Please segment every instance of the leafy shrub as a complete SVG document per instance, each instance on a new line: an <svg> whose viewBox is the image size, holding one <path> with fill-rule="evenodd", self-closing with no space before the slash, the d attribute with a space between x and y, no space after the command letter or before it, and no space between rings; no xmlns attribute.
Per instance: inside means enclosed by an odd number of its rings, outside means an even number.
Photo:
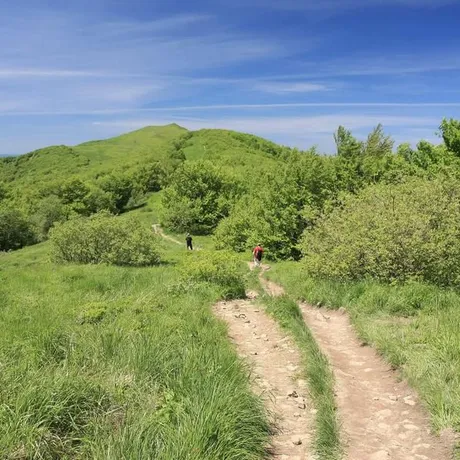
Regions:
<svg viewBox="0 0 460 460"><path fill-rule="evenodd" d="M56 222L61 222L67 219L70 211L56 195L50 195L40 200L37 204L35 211L31 217L31 219L37 230L38 236L41 241L45 240L50 230Z"/></svg>
<svg viewBox="0 0 460 460"><path fill-rule="evenodd" d="M101 178L98 184L103 191L111 195L114 199L114 206L117 211L120 212L124 210L133 194L134 185L133 180L129 175L121 173L112 173Z"/></svg>
<svg viewBox="0 0 460 460"><path fill-rule="evenodd" d="M138 221L132 218L124 219L117 218L104 211L87 218L77 218L57 225L51 230L52 259L59 263L68 262L92 264L104 263L108 264L130 266L146 266L159 263L160 259L158 248L159 240L148 229L143 227Z"/></svg>
<svg viewBox="0 0 460 460"><path fill-rule="evenodd" d="M460 181L438 179L433 181L414 180L396 186L380 185L369 187L356 196L348 196L329 214L321 218L314 229L305 233L302 245L306 268L310 275L350 280L371 277L387 282L413 280L422 280L442 285L458 285L460 281Z"/></svg>
<svg viewBox="0 0 460 460"><path fill-rule="evenodd" d="M204 251L199 252L188 253L181 265L180 270L183 279L188 282L206 282L214 284L220 287L222 299L245 298L245 291L244 274L241 263L235 255L229 252L221 251L208 252Z"/></svg>
<svg viewBox="0 0 460 460"><path fill-rule="evenodd" d="M259 178L259 186L249 195L243 197L233 208L229 216L221 221L216 229L215 236L216 248L238 251L249 249L260 243L265 247L267 259L278 259L299 258L298 242L309 220L305 211L307 206L313 210L322 207L325 200L329 198L333 181L332 172L326 163L312 152L301 155L292 155L289 162L283 169Z"/></svg>
<svg viewBox="0 0 460 460"><path fill-rule="evenodd" d="M19 210L9 207L0 207L0 251L5 251L18 249L30 244L33 244L36 240L36 236L30 224L23 214Z"/></svg>
<svg viewBox="0 0 460 460"><path fill-rule="evenodd" d="M217 225L222 218L228 215L235 196L239 194L240 190L236 181L231 181L217 168L208 162L201 161L194 163L184 163L175 173L171 179L171 183L164 191L162 203L163 207L162 220L165 227L181 232L189 231L196 234L209 234Z"/></svg>

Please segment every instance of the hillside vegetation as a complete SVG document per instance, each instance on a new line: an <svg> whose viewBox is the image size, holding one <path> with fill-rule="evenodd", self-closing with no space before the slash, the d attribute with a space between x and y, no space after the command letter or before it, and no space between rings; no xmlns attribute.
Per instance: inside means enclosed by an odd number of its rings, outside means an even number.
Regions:
<svg viewBox="0 0 460 460"><path fill-rule="evenodd" d="M242 261L254 245L261 243L273 268L269 275L284 285L287 296L267 302L269 310L309 353L320 353L293 302L301 299L330 308L346 307L364 342L373 344L414 386L429 409L435 429L452 428L460 432L459 266L460 121L442 120L440 145L420 141L415 148L405 143L397 147L378 125L363 142L342 126L334 134L337 150L333 155L320 155L314 148L304 151L283 147L251 135L221 130L188 131L175 125L150 127L117 138L69 147L53 147L0 162L0 320L4 332L0 341L0 458L124 458L257 459L265 457L270 424L260 400L251 393L248 371L228 342L225 328L212 316L211 305L218 300L244 297L248 281ZM314 398L321 401L321 387L332 395L333 377L324 361L319 362L325 382L316 382ZM333 396L320 403L332 418L317 416L336 433ZM187 254L173 239L183 242L185 232L192 232L197 250Z"/></svg>

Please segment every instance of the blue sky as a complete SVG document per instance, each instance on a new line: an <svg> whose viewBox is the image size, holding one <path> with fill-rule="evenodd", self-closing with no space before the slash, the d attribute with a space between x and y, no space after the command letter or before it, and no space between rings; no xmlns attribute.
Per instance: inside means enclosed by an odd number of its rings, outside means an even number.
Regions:
<svg viewBox="0 0 460 460"><path fill-rule="evenodd" d="M317 145L322 152L334 151L332 133L341 123L362 138L380 121L398 143L406 140L413 143L423 138L437 143L436 130L443 117L460 117L460 0L197 0L193 1L117 0L18 0L0 4L0 154L18 154L52 144L75 144L88 140L108 137L149 125L175 122L191 129L209 127L234 129L257 134L288 145L304 148Z"/></svg>

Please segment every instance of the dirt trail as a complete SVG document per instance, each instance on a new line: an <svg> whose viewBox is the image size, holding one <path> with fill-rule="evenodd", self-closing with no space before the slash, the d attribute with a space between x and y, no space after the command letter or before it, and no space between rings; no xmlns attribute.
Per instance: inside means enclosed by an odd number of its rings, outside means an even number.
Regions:
<svg viewBox="0 0 460 460"><path fill-rule="evenodd" d="M236 301L220 302L214 307L216 315L227 323L229 330L229 335L236 347L240 356L247 360L252 369L254 379L253 390L262 396L268 410L273 416L275 425L277 429L271 440L271 447L274 458L281 460L314 460L314 456L309 454L311 439L312 416L307 398L306 382L300 378L301 372L300 356L290 339L280 330L275 321L266 315L261 307L248 300L234 300ZM256 293L248 293L248 297L255 297Z"/></svg>
<svg viewBox="0 0 460 460"><path fill-rule="evenodd" d="M153 224L152 227L153 232L159 235L163 238L170 241L175 243L179 245L185 244L170 236L165 234L163 230L159 224Z"/></svg>
<svg viewBox="0 0 460 460"><path fill-rule="evenodd" d="M452 458L453 438L446 432L444 436L437 437L431 433L428 415L419 402L416 393L404 382L398 381L397 375L371 347L363 346L357 337L345 311L333 311L314 308L304 304L300 305L305 320L321 349L327 356L332 366L336 382L336 395L340 421L342 426L342 436L346 458L352 460L447 460ZM264 279L261 272L260 280L266 292L272 295L283 295L283 288L272 282ZM270 268L262 265L264 271Z"/></svg>
<svg viewBox="0 0 460 460"><path fill-rule="evenodd" d="M327 355L332 365L336 381L336 397L343 430L343 439L348 460L379 460L383 459L400 460L439 460L450 459L453 447L448 435L441 439L431 434L428 415L419 402L416 393L404 382L399 382L396 373L383 361L371 347L365 346L359 341L345 312L319 309L302 304L301 308L306 322L312 331L323 352Z"/></svg>

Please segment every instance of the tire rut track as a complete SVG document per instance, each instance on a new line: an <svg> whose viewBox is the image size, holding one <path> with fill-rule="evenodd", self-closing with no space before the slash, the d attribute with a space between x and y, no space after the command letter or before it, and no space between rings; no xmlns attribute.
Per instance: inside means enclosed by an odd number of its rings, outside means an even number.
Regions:
<svg viewBox="0 0 460 460"><path fill-rule="evenodd" d="M253 390L261 396L275 426L275 432L271 438L270 449L275 459L284 460L315 460L314 456L310 453L312 418L307 396L308 392L305 381L299 378L301 371L301 359L298 351L289 337L281 331L276 322L264 313L263 309L249 300L236 300L232 301L220 302L214 306L215 315L227 323L229 334L240 356L246 360L251 367L253 379Z"/></svg>
<svg viewBox="0 0 460 460"><path fill-rule="evenodd" d="M305 321L322 351L328 358L334 372L337 403L342 429L345 457L349 460L447 460L452 458L455 439L451 432L446 431L439 437L433 434L430 428L428 413L420 404L414 390L405 382L398 381L397 375L371 347L362 346L345 311L337 311L314 308L302 302L300 307ZM283 288L264 278L262 271L259 277L264 290L270 295L280 295L284 293ZM262 265L264 271L270 268Z"/></svg>

